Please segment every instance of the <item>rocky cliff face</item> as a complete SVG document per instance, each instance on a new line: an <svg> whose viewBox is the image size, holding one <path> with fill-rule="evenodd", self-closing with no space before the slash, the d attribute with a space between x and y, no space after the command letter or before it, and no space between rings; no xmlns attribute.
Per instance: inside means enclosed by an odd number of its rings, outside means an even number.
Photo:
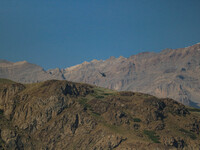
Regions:
<svg viewBox="0 0 200 150"><path fill-rule="evenodd" d="M81 149L86 150L90 149L94 150L109 149L153 149L157 148L160 149L177 148L196 149L200 147L200 134L199 136L200 126L199 109L187 108L183 105L171 99L159 99L153 96L147 94L128 92L119 92L101 88L85 84L76 83L65 81L58 81L54 80L25 85L1 79L0 84L0 145L1 149Z"/></svg>
<svg viewBox="0 0 200 150"><path fill-rule="evenodd" d="M200 107L200 75L200 43L192 46L173 50L169 49L164 50L159 53L141 53L137 55L134 55L128 58L121 57L117 58L112 57L104 61L102 60L95 60L71 67L64 69L53 69L46 71L39 67L30 67L30 63L28 69L22 65L13 65L13 63L8 62L0 63L0 77L12 79L16 81L25 82L33 82L40 81L48 79L66 79L70 81L83 82L121 91L126 90L133 91L142 92L150 94L157 96L161 98L167 97L172 98L184 104L197 107ZM6 66L1 64L8 64ZM20 72L19 67L15 66L20 66Z"/></svg>

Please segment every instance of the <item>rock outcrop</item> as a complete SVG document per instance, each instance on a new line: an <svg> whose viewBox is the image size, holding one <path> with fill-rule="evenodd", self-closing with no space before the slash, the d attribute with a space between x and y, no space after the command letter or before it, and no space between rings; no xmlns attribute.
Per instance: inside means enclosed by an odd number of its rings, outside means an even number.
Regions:
<svg viewBox="0 0 200 150"><path fill-rule="evenodd" d="M52 80L33 84L24 84L16 83L8 80L0 79L0 149L84 149L82 150L90 149L94 150L109 149L161 149L177 148L182 149L195 149L200 147L200 139L199 130L200 124L199 109L190 108L169 98L161 99L155 97L147 94L128 92L120 92L80 83L76 83L65 81Z"/></svg>

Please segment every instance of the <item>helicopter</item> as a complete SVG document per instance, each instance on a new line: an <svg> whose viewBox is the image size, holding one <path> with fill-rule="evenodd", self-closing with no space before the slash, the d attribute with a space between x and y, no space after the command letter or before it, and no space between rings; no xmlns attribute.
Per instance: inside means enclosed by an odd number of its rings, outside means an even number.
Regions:
<svg viewBox="0 0 200 150"><path fill-rule="evenodd" d="M101 77L106 77L106 74L102 72L98 72L103 76Z"/></svg>

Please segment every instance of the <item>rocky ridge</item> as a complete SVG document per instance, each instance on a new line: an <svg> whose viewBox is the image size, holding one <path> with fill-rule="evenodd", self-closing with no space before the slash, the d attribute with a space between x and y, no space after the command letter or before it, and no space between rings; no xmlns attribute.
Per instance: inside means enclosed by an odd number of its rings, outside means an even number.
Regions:
<svg viewBox="0 0 200 150"><path fill-rule="evenodd" d="M147 93L161 98L166 98L164 97L172 98L184 104L196 107L200 107L200 75L200 43L189 47L172 50L173 49L168 49L164 50L159 53L155 53L147 52L131 56L129 58L119 57L120 58L111 57L105 61L101 60L94 60L90 62L85 62L79 65L74 66L64 69L53 69L45 71L40 67L26 62L15 64L17 63L6 62L0 62L0 77L5 78L11 79L15 81L25 83L29 83L43 81L49 79L69 80L69 81L89 83L95 85L120 91L126 90L131 91ZM6 67L5 64L9 64Z"/></svg>
<svg viewBox="0 0 200 150"><path fill-rule="evenodd" d="M22 84L3 79L0 79L0 149L84 149L100 150L102 149L155 149L195 149L200 147L200 137L199 133L200 129L200 119L199 114L200 110L188 107L169 98L160 99L150 95L146 94L130 92L118 92L86 84L54 80L31 84Z"/></svg>

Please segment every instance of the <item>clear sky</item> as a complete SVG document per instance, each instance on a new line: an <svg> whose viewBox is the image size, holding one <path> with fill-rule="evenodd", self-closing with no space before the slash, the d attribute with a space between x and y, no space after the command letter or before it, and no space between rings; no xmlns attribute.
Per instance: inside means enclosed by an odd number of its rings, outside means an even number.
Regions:
<svg viewBox="0 0 200 150"><path fill-rule="evenodd" d="M82 63L84 61L90 61L94 59L107 59L111 56L117 57L122 56L127 57L145 51L151 51L158 52L166 48L179 48L189 46L200 42L200 0L0 0L0 59L4 59L15 62L25 60L32 63L37 64L47 69L59 67L64 68Z"/></svg>

